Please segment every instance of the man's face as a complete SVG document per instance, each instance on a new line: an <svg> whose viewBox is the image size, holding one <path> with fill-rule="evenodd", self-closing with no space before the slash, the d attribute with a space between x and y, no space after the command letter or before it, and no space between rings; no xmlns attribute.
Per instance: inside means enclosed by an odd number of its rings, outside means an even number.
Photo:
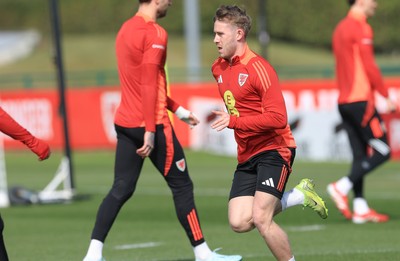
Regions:
<svg viewBox="0 0 400 261"><path fill-rule="evenodd" d="M225 21L222 21L216 20L214 24L214 42L217 46L220 57L225 58L223 59L229 60L234 56L235 56L237 44L237 38L236 40L237 32L237 28L229 23Z"/></svg>
<svg viewBox="0 0 400 261"><path fill-rule="evenodd" d="M161 18L166 16L168 8L172 5L172 0L158 0L157 17L157 18Z"/></svg>
<svg viewBox="0 0 400 261"><path fill-rule="evenodd" d="M378 5L376 0L363 0L363 5L365 13L367 17L372 17L375 13L375 11Z"/></svg>

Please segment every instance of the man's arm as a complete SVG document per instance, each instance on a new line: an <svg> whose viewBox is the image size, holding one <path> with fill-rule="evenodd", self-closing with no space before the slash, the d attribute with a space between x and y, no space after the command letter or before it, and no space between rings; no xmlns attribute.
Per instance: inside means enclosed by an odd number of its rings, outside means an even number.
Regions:
<svg viewBox="0 0 400 261"><path fill-rule="evenodd" d="M392 112L398 109L395 102L390 99L387 86L384 83L383 77L381 72L378 66L375 61L373 41L373 34L371 28L370 31L367 35L363 35L359 42L360 50L360 54L362 61L364 67L372 89L376 91L385 98L386 98L388 111Z"/></svg>
<svg viewBox="0 0 400 261"><path fill-rule="evenodd" d="M50 149L47 143L37 138L19 124L6 112L0 107L0 131L11 137L16 140L20 141L24 144L33 152L39 157L39 160L47 159L50 155Z"/></svg>
<svg viewBox="0 0 400 261"><path fill-rule="evenodd" d="M365 33L358 35L358 42L360 53L361 60L372 88L380 93L383 97L388 98L388 89L384 84L383 77L380 70L375 61L374 53L373 38L373 33L370 27L369 30L365 30Z"/></svg>
<svg viewBox="0 0 400 261"><path fill-rule="evenodd" d="M159 66L156 64L143 64L142 67L141 91L142 101L142 108L146 131L155 132L155 121L156 114L155 110L156 106L158 90L158 84L157 79L158 81Z"/></svg>

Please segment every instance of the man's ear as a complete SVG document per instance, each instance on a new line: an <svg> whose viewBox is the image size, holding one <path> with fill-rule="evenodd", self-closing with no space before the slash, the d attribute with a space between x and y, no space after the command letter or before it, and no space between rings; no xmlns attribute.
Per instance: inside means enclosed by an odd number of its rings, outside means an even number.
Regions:
<svg viewBox="0 0 400 261"><path fill-rule="evenodd" d="M236 30L236 38L237 40L241 40L245 38L245 33L243 29L239 28Z"/></svg>

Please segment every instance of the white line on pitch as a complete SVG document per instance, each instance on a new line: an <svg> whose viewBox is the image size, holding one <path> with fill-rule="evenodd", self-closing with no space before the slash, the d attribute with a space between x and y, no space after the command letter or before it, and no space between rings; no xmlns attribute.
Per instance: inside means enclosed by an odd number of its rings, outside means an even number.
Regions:
<svg viewBox="0 0 400 261"><path fill-rule="evenodd" d="M284 226L285 229L289 231L296 232L314 231L324 230L327 227L324 225L307 225L305 226Z"/></svg>
<svg viewBox="0 0 400 261"><path fill-rule="evenodd" d="M145 243L129 244L119 245L114 247L114 249L121 250L134 249L143 248L147 248L156 247L162 244L163 243L157 242L147 242Z"/></svg>

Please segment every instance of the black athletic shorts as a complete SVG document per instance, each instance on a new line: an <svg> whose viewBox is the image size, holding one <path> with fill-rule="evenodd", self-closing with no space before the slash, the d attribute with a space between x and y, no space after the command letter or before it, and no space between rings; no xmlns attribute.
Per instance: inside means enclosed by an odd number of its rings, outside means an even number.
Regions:
<svg viewBox="0 0 400 261"><path fill-rule="evenodd" d="M367 144L372 140L377 139L381 140L387 144L386 131L383 121L376 109L374 108L371 114L366 116L368 109L367 110L368 102L353 102L355 103L341 104L339 106L339 111L345 125L347 132L348 128L352 128L358 138Z"/></svg>
<svg viewBox="0 0 400 261"><path fill-rule="evenodd" d="M291 155L290 162L288 162L281 156L277 150L272 150L263 152L256 155L247 161L241 164L238 164L234 176L229 199L241 196L254 196L256 191L260 191L271 194L281 199L284 192L289 175L291 172L292 165L295 157L295 148L290 148Z"/></svg>

